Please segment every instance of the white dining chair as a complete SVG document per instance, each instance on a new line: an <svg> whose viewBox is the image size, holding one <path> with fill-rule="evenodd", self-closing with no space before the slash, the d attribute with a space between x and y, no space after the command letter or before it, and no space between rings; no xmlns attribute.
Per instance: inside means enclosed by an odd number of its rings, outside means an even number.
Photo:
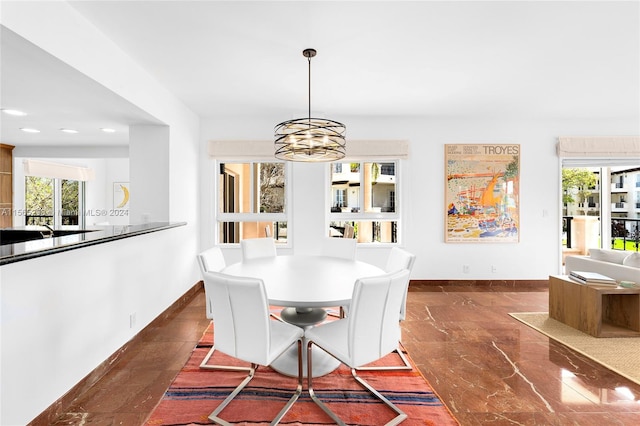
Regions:
<svg viewBox="0 0 640 426"><path fill-rule="evenodd" d="M197 255L198 264L202 273L209 271L218 272L222 270L226 266L226 262L222 251L219 247L215 246L205 250Z"/></svg>
<svg viewBox="0 0 640 426"><path fill-rule="evenodd" d="M394 273L373 277L361 278L355 282L350 313L348 317L314 327L305 331L305 337L307 341L307 374L308 392L314 402L319 406L339 425L346 425L319 397L313 387L312 368L312 350L314 344L350 368L351 373L356 381L395 412L397 416L386 424L395 425L406 419L407 415L357 374L357 368L377 360L394 351L397 346L400 335L399 313L403 295L409 283L409 271L403 270Z"/></svg>
<svg viewBox="0 0 640 426"><path fill-rule="evenodd" d="M405 270L411 271L415 262L416 256L409 252L398 247L393 247L390 252L385 267L385 271L388 273ZM400 338L399 344L395 351L401 359L402 365L373 366L367 366L359 367L358 370L369 371L380 371L403 370L412 370L412 367L400 346L401 340ZM399 320L404 321L406 317L406 305L408 289L407 285L407 291L404 293L401 305Z"/></svg>
<svg viewBox="0 0 640 426"><path fill-rule="evenodd" d="M212 247L198 254L197 258L203 279L206 272L219 272L227 265L222 250L218 247ZM202 369L240 371L250 371L250 367L243 367L223 365L217 365L209 364L209 360L213 355L215 351L215 341L211 348L199 366ZM206 295L207 289L205 285L205 307L206 317L213 320L214 316L211 302L211 298Z"/></svg>
<svg viewBox="0 0 640 426"><path fill-rule="evenodd" d="M205 272L204 278L206 293L213 307L216 342L217 350L243 361L251 363L249 374L210 415L209 419L221 425L231 424L218 416L254 377L256 370L259 366L268 366L294 344L298 345L298 385L292 396L270 424L275 426L301 395L303 385L302 342L304 331L300 328L284 322L270 320L268 301L263 281L257 278L239 277L213 272Z"/></svg>
<svg viewBox="0 0 640 426"><path fill-rule="evenodd" d="M240 241L243 261L259 258L270 257L275 257L277 253L274 239L270 237L265 238L259 238L245 239Z"/></svg>
<svg viewBox="0 0 640 426"><path fill-rule="evenodd" d="M412 271L415 262L416 256L409 252L398 247L393 247L390 252L385 267L385 272L392 272L404 269ZM406 293L401 307L400 320L403 321L406 317Z"/></svg>
<svg viewBox="0 0 640 426"><path fill-rule="evenodd" d="M277 253L274 239L270 237L264 238L257 238L241 240L240 245L241 243L242 259L243 261L255 259L273 257L277 256ZM271 316L279 321L283 321L284 319L272 312ZM294 324L292 321L286 321Z"/></svg>
<svg viewBox="0 0 640 426"><path fill-rule="evenodd" d="M322 242L321 247L321 255L325 256L345 259L350 260L355 260L357 241L352 238L337 238L325 237ZM340 307L338 314L333 310L332 316L336 316L343 319L348 311L349 306L345 305Z"/></svg>

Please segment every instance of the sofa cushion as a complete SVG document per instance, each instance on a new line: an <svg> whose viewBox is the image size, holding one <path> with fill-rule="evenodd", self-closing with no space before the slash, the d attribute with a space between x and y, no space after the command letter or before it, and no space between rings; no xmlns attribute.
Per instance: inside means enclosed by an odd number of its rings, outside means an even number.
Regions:
<svg viewBox="0 0 640 426"><path fill-rule="evenodd" d="M600 249L594 248L590 248L589 251L590 257L595 260L618 264L622 265L624 260L629 254L628 252L620 250Z"/></svg>
<svg viewBox="0 0 640 426"><path fill-rule="evenodd" d="M633 252L633 253L627 256L623 261L623 265L628 266L639 268L640 268L640 252Z"/></svg>

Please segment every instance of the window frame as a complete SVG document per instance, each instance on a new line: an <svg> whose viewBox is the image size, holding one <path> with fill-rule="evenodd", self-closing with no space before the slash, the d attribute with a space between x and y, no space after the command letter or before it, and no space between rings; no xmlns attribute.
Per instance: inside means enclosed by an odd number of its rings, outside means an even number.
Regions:
<svg viewBox="0 0 640 426"><path fill-rule="evenodd" d="M221 223L226 222L286 222L288 236L286 242L275 241L278 247L288 248L291 247L292 219L292 187L291 182L292 168L290 162L273 159L245 159L236 160L228 159L215 159L214 163L213 178L214 193L213 212L214 219L213 224L213 230L214 244L224 247L230 247L239 246L239 243L227 243L222 241L222 236L220 230ZM237 213L222 212L221 206L223 194L220 177L224 163L229 164L248 164L252 165L262 163L283 163L285 172L284 213L239 212ZM255 199L256 189L255 187L256 181L254 173L255 168L250 166L251 174L250 179L251 187L249 191L253 207Z"/></svg>
<svg viewBox="0 0 640 426"><path fill-rule="evenodd" d="M596 183L594 188L590 188L592 193L598 193L598 201L594 207L598 213L598 239L600 248L611 248L612 234L612 224L615 219L640 219L629 216L616 216L621 213L625 214L629 213L614 211L615 203L613 194L619 194L623 197L633 192L634 187L628 188L621 184L619 189L626 188L626 191L614 191L620 182L631 185L632 179L618 179L618 183L611 175L618 175L621 168L626 172L638 169L638 161L630 159L614 160L604 157L590 157L577 159L567 158L561 159L559 163L560 197L560 212L561 216L560 242L561 252L568 248L563 239L564 230L571 226L570 222L574 216L594 216L585 211L583 215L575 214L570 207L580 207L580 202L576 200L570 205L564 202L564 193L562 185L562 179L563 169L586 169L596 175ZM587 199L581 204L588 204ZM640 179L640 173L635 176ZM625 198L626 202L632 202Z"/></svg>
<svg viewBox="0 0 640 426"><path fill-rule="evenodd" d="M59 229L63 224L62 187L63 181L71 181L78 182L78 209L77 213L78 219L78 225L63 225L66 226L77 226L81 229L85 228L86 222L86 209L85 202L86 181L61 178L34 176L43 179L51 179L52 189L52 216L53 221L52 225L54 229ZM24 187L25 212L28 210L26 205L28 185L27 184L27 179L33 176L26 176L25 174L23 183ZM25 225L27 225L26 220L27 214L25 214Z"/></svg>
<svg viewBox="0 0 640 426"><path fill-rule="evenodd" d="M327 189L325 193L325 216L326 220L325 229L329 230L331 222L396 222L396 242L357 242L358 246L362 247L401 246L403 241L402 222L402 217L404 198L402 191L402 159L385 157L383 158L375 158L371 158L361 159L351 158L329 163L326 169L326 175ZM335 163L360 163L359 171L360 177L360 182L364 182L364 163L394 163L395 172L394 193L393 198L395 212L364 212L362 208L357 212L331 212L334 203L333 192L332 171ZM358 205L363 206L364 192L360 190Z"/></svg>

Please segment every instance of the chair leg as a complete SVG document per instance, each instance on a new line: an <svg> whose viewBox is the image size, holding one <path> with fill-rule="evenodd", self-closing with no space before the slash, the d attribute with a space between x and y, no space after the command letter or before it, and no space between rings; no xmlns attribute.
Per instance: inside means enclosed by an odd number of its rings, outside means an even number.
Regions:
<svg viewBox="0 0 640 426"><path fill-rule="evenodd" d="M328 311L328 315L331 316L341 319L345 318L346 316L346 312L343 306L340 306L339 309L339 313L335 313L331 311Z"/></svg>
<svg viewBox="0 0 640 426"><path fill-rule="evenodd" d="M273 313L270 313L270 316L274 318L274 319L279 321L281 322L285 322L282 318L277 315Z"/></svg>
<svg viewBox="0 0 640 426"><path fill-rule="evenodd" d="M274 420L269 424L272 426L277 425L284 416L289 410L293 404L297 401L302 392L303 386L303 375L302 352L302 341L298 339L298 384L296 390L294 394L287 403L278 414Z"/></svg>
<svg viewBox="0 0 640 426"><path fill-rule="evenodd" d="M399 347L393 351L399 355L404 365L385 366L381 366L359 367L355 370L362 371L386 371L407 370L411 370L413 369L407 358L402 351Z"/></svg>
<svg viewBox="0 0 640 426"><path fill-rule="evenodd" d="M227 426L231 426L232 424L218 417L218 415L235 397L253 378L256 370L258 366L257 364L252 364L251 370L248 375L220 405L210 414L208 418L212 421L219 425Z"/></svg>
<svg viewBox="0 0 640 426"><path fill-rule="evenodd" d="M312 346L313 342L309 341L307 345L307 379L308 391L311 398L326 414L330 416L333 421L339 426L346 426L346 424L334 413L321 401L315 393L312 383L313 370L312 367Z"/></svg>
<svg viewBox="0 0 640 426"><path fill-rule="evenodd" d="M215 345L213 345L201 363L199 367L201 369L217 370L232 371L245 371L250 372L252 369L252 367L248 367L234 366L208 364L209 359L211 358L215 350Z"/></svg>
<svg viewBox="0 0 640 426"><path fill-rule="evenodd" d="M252 364L248 375L220 405L209 415L209 419L219 425L226 426L232 426L232 424L218 417L219 413L233 400L254 377L256 369L258 368L258 364ZM302 393L303 385L302 346L302 341L298 339L298 382L296 390L294 394L280 411L276 417L269 425L273 426L277 425L297 400Z"/></svg>
<svg viewBox="0 0 640 426"><path fill-rule="evenodd" d="M392 403L385 397L358 375L356 369L352 368L351 373L355 380L368 390L375 396L387 405L391 409L398 414L395 418L388 422L387 422L385 426L389 426L398 425L408 417L406 413L401 410Z"/></svg>
<svg viewBox="0 0 640 426"><path fill-rule="evenodd" d="M392 426L397 425L406 419L408 415L401 410L369 384L365 380L358 376L355 368L351 368L351 373L355 380L377 398L384 403L398 415L383 426ZM322 402L314 392L312 384L312 362L311 358L313 341L309 341L307 347L307 373L308 389L310 396L314 402L340 426L345 426L345 423Z"/></svg>

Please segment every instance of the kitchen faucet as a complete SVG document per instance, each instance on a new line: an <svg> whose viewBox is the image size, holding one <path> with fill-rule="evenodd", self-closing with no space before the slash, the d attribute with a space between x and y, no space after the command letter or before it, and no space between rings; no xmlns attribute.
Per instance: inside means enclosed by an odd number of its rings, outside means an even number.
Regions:
<svg viewBox="0 0 640 426"><path fill-rule="evenodd" d="M49 231L49 232L46 236L44 232L40 232L44 239L45 238L49 238L53 237L54 233L54 229L49 225L47 224L42 225L47 228Z"/></svg>

